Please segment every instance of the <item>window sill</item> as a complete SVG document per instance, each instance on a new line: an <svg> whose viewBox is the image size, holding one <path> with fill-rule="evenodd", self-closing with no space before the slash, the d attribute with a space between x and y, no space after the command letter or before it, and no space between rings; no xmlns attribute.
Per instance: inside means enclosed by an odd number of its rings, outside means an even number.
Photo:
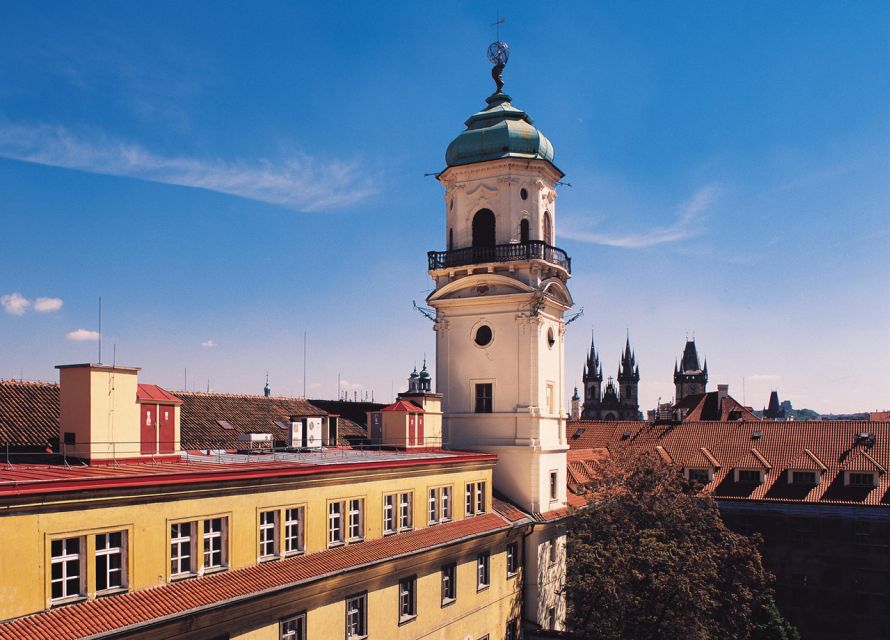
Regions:
<svg viewBox="0 0 890 640"><path fill-rule="evenodd" d="M364 537L357 537L355 538L351 538L347 541L351 544L352 543L357 543L362 542L364 541Z"/></svg>
<svg viewBox="0 0 890 640"><path fill-rule="evenodd" d="M193 572L184 572L186 573L175 574L170 576L170 582L175 582L189 579L197 577L200 574Z"/></svg>
<svg viewBox="0 0 890 640"><path fill-rule="evenodd" d="M126 586L122 586L98 591L97 591L95 595L98 598L109 596L116 595L129 592L129 588Z"/></svg>
<svg viewBox="0 0 890 640"><path fill-rule="evenodd" d="M519 572L518 570L514 571L508 571L507 574L507 579L510 579L515 578L518 576Z"/></svg>
<svg viewBox="0 0 890 640"><path fill-rule="evenodd" d="M88 598L84 595L77 595L75 596L71 596L54 600L51 601L50 606L52 608L59 607L79 602L86 601Z"/></svg>
<svg viewBox="0 0 890 640"><path fill-rule="evenodd" d="M302 555L305 553L305 549L297 549L299 550L286 551L284 557L288 558L295 556Z"/></svg>
<svg viewBox="0 0 890 640"><path fill-rule="evenodd" d="M490 588L490 584L486 584L484 585L477 585L477 593L485 591L489 589Z"/></svg>
<svg viewBox="0 0 890 640"><path fill-rule="evenodd" d="M453 604L456 602L456 598L446 598L441 601L441 608L444 608Z"/></svg>
<svg viewBox="0 0 890 640"><path fill-rule="evenodd" d="M399 626L413 622L417 617L416 613L411 615L400 616L399 622Z"/></svg>
<svg viewBox="0 0 890 640"><path fill-rule="evenodd" d="M345 546L346 543L342 541L337 541L333 542L329 542L328 544L328 548L335 548ZM356 636L357 638L360 636Z"/></svg>
<svg viewBox="0 0 890 640"><path fill-rule="evenodd" d="M399 529L399 533L401 533L408 532L413 530L413 527L403 527Z"/></svg>
<svg viewBox="0 0 890 640"><path fill-rule="evenodd" d="M266 562L280 559L280 555L274 554L276 555L271 555L263 556L259 557L257 561L258 563L262 563Z"/></svg>
<svg viewBox="0 0 890 640"><path fill-rule="evenodd" d="M398 532L395 530L387 530L383 532L383 536L385 537L394 535Z"/></svg>
<svg viewBox="0 0 890 640"><path fill-rule="evenodd" d="M222 566L208 567L203 569L200 575L209 575L224 572L228 570L227 564Z"/></svg>

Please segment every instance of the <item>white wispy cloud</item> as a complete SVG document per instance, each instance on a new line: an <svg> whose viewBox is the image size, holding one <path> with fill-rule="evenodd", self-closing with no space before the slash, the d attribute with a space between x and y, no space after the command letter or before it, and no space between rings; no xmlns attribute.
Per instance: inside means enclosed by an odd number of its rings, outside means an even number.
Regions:
<svg viewBox="0 0 890 640"><path fill-rule="evenodd" d="M99 332L90 330L82 329L83 328L67 333L67 339L74 341L97 341L101 338Z"/></svg>
<svg viewBox="0 0 890 640"><path fill-rule="evenodd" d="M759 374L755 374L744 377L748 381L772 381L778 380L782 377L777 374L770 374L763 373Z"/></svg>
<svg viewBox="0 0 890 640"><path fill-rule="evenodd" d="M14 292L0 296L0 302L7 313L20 316L24 314L32 303L18 292Z"/></svg>
<svg viewBox="0 0 890 640"><path fill-rule="evenodd" d="M209 190L282 206L298 211L311 212L357 204L376 193L372 181L357 161L324 160L303 154L295 154L280 161L204 159L185 156L173 156L154 153L137 144L115 139L100 133L78 134L62 126L5 124L0 122L0 156L38 164Z"/></svg>
<svg viewBox="0 0 890 640"><path fill-rule="evenodd" d="M33 308L37 312L54 312L60 310L64 304L62 299L51 297L39 297L35 300Z"/></svg>
<svg viewBox="0 0 890 640"><path fill-rule="evenodd" d="M213 348L218 346L218 344L211 339L212 340L208 340L201 342L201 346L205 348Z"/></svg>
<svg viewBox="0 0 890 640"><path fill-rule="evenodd" d="M671 224L655 226L648 230L637 233L613 234L577 228L565 224L559 235L579 241L622 248L638 249L685 240L699 235L704 232L703 222L708 210L719 195L719 187L715 185L706 185L696 190L691 197L677 208L676 218Z"/></svg>

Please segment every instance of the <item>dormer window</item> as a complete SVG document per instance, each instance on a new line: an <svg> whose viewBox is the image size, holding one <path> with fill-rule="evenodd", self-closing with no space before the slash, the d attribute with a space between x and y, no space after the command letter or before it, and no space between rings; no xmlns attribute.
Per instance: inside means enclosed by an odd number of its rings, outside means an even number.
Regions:
<svg viewBox="0 0 890 640"><path fill-rule="evenodd" d="M846 480L845 484L848 486L865 487L875 487L875 474L871 472L846 472Z"/></svg>
<svg viewBox="0 0 890 640"><path fill-rule="evenodd" d="M763 484L763 472L758 469L735 469L736 478L736 482L742 484Z"/></svg>
<svg viewBox="0 0 890 640"><path fill-rule="evenodd" d="M813 485L817 484L817 475L815 471L791 471L791 476L790 480L791 484L809 485Z"/></svg>
<svg viewBox="0 0 890 640"><path fill-rule="evenodd" d="M713 471L709 468L688 468L687 473L688 481L703 484L707 484L713 480Z"/></svg>

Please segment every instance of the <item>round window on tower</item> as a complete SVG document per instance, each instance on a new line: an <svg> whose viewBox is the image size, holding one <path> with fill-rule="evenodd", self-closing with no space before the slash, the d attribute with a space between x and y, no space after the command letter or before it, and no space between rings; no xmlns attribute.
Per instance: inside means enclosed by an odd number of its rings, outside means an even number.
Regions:
<svg viewBox="0 0 890 640"><path fill-rule="evenodd" d="M552 327L548 328L547 337L548 346L552 349L555 344L556 340L555 339L555 335Z"/></svg>
<svg viewBox="0 0 890 640"><path fill-rule="evenodd" d="M485 347L489 345L493 338L493 333L491 327L487 325L481 325L476 330L474 340L477 345L481 347Z"/></svg>
<svg viewBox="0 0 890 640"><path fill-rule="evenodd" d="M528 196L528 192L525 188L521 188L520 192L520 196L522 200L527 200Z"/></svg>

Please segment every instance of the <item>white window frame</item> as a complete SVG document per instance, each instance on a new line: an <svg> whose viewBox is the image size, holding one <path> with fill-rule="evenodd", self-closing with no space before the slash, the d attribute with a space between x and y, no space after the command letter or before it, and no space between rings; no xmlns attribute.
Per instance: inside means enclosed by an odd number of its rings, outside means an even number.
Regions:
<svg viewBox="0 0 890 640"><path fill-rule="evenodd" d="M407 531L413 529L413 492L403 492L398 494L398 531Z"/></svg>
<svg viewBox="0 0 890 640"><path fill-rule="evenodd" d="M344 511L345 501L330 501L328 508L328 546L331 547L345 544L345 528L344 524L345 516Z"/></svg>
<svg viewBox="0 0 890 640"><path fill-rule="evenodd" d="M396 496L398 495L393 493L384 495L383 512L383 531L384 535L393 534L397 532L396 505L397 499Z"/></svg>
<svg viewBox="0 0 890 640"><path fill-rule="evenodd" d="M347 640L360 640L367 637L368 633L367 599L367 592L353 595L346 598L345 615L345 622L346 636Z"/></svg>
<svg viewBox="0 0 890 640"><path fill-rule="evenodd" d="M51 604L59 604L83 598L85 594L85 542L83 536L71 536L63 538L57 538L50 541L51 557L50 584L50 592ZM77 593L68 593L68 582L76 576L68 574L73 562L77 563L76 575L77 579ZM52 542L61 542L63 552L59 555L52 555ZM52 579L52 567L58 565L62 566L62 576L56 579ZM57 583L62 585L61 590L61 595L57 597L52 596L52 586ZM77 544L77 553L72 553L67 550L68 544L73 539Z"/></svg>
<svg viewBox="0 0 890 640"><path fill-rule="evenodd" d="M440 522L446 522L452 520L452 501L451 497L452 489L452 485L447 485L440 488Z"/></svg>
<svg viewBox="0 0 890 640"><path fill-rule="evenodd" d="M484 552L477 555L477 565L476 569L477 585L477 592L490 588L490 555L488 552Z"/></svg>
<svg viewBox="0 0 890 640"><path fill-rule="evenodd" d="M439 520L439 488L428 488L428 525L435 525Z"/></svg>
<svg viewBox="0 0 890 640"><path fill-rule="evenodd" d="M558 540L554 539L549 541L548 556L548 560L551 565L556 564L558 557Z"/></svg>
<svg viewBox="0 0 890 640"><path fill-rule="evenodd" d="M284 618L279 621L279 640L306 640L307 634L307 615L305 611L301 613Z"/></svg>
<svg viewBox="0 0 890 640"><path fill-rule="evenodd" d="M465 517L470 517L475 515L475 503L474 492L475 483L467 483L465 490Z"/></svg>
<svg viewBox="0 0 890 640"><path fill-rule="evenodd" d="M228 516L218 516L203 519L201 525L201 558L202 562L201 573L211 572L224 570L228 567L227 548ZM208 554L212 555L217 553L219 556L219 563L215 564L208 564L207 560ZM219 520L219 531L215 530L207 531L208 524ZM208 542L212 545L217 544L219 549L207 548Z"/></svg>
<svg viewBox="0 0 890 640"><path fill-rule="evenodd" d="M484 481L476 482L476 508L475 513L478 515L486 512L486 484Z"/></svg>
<svg viewBox="0 0 890 640"><path fill-rule="evenodd" d="M804 485L809 485L814 486L819 484L820 480L820 476L819 472L811 470L789 470L788 478L789 484ZM802 481L794 477L798 474L803 474L812 475L814 481Z"/></svg>
<svg viewBox="0 0 890 640"><path fill-rule="evenodd" d="M169 552L170 579L197 574L196 557L196 541L197 521L186 521L169 523L170 539ZM188 554L182 554L182 547L188 543ZM182 569L185 559L188 559L189 566L187 570ZM178 535L174 536L173 527L177 527ZM186 534L181 533L184 526ZM174 545L176 550L174 555Z"/></svg>
<svg viewBox="0 0 890 640"><path fill-rule="evenodd" d="M695 481L700 482L703 484L709 484L713 479L713 470L709 468L695 467L697 468L687 468L687 479L691 482ZM692 476L699 473L704 473L706 477L706 480L697 480Z"/></svg>
<svg viewBox="0 0 890 640"><path fill-rule="evenodd" d="M519 559L519 543L515 541L508 543L506 547L506 571L508 577L512 577L518 574L520 564Z"/></svg>
<svg viewBox="0 0 890 640"><path fill-rule="evenodd" d="M258 536L259 547L258 552L258 561L265 561L279 557L279 542L278 538L279 518L279 509L259 511ZM271 522L267 521L271 515Z"/></svg>
<svg viewBox="0 0 890 640"><path fill-rule="evenodd" d="M734 470L735 478L735 482L739 483L743 482L741 479L741 475L744 473L757 473L757 481L751 484L762 484L764 479L763 477L764 475L763 470L759 469L742 468L738 468ZM749 481L744 481L747 483Z"/></svg>
<svg viewBox="0 0 890 640"><path fill-rule="evenodd" d="M305 507L299 506L297 507L287 507L284 511L284 523L285 555L293 555L305 552ZM296 514L296 518L292 517Z"/></svg>
<svg viewBox="0 0 890 640"><path fill-rule="evenodd" d="M348 542L356 542L364 539L364 498L351 498L346 501L347 504Z"/></svg>
<svg viewBox="0 0 890 640"><path fill-rule="evenodd" d="M416 575L400 579L398 585L398 622L401 624L416 619L417 615L417 577Z"/></svg>
<svg viewBox="0 0 890 640"><path fill-rule="evenodd" d="M116 530L95 534L95 565L97 594L119 592L128 588L128 581L127 570L128 566L127 549L127 530ZM120 534L121 538L120 545L116 547L105 546L99 547L99 538L104 535L108 541L113 534ZM105 572L106 589L98 589L100 571L99 570L99 557L105 557ZM116 570L111 568L111 557L116 555L120 557L120 568ZM115 572L119 573L119 584L111 587L111 576Z"/></svg>
<svg viewBox="0 0 890 640"><path fill-rule="evenodd" d="M559 477L558 470L551 470L549 475L550 481L550 501L557 501L559 498Z"/></svg>
<svg viewBox="0 0 890 640"><path fill-rule="evenodd" d="M441 571L441 606L444 607L456 601L457 597L457 563L453 562L442 566ZM446 595L449 591L451 595Z"/></svg>

